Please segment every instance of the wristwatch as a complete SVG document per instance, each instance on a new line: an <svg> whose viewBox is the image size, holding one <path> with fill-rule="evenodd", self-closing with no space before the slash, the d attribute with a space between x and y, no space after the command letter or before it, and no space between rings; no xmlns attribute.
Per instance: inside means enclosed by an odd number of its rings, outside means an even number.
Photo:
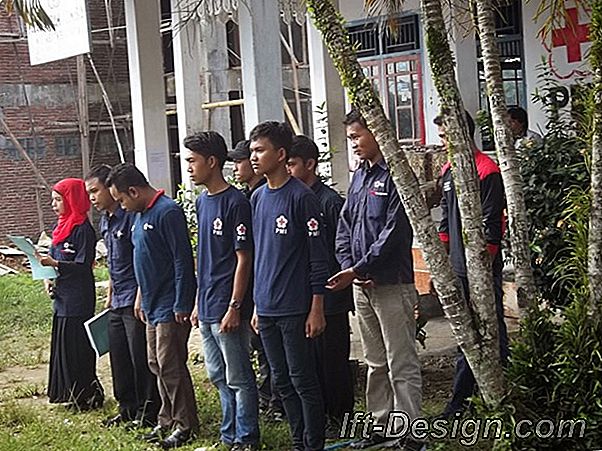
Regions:
<svg viewBox="0 0 602 451"><path fill-rule="evenodd" d="M229 307L231 307L235 310L240 310L241 306L241 302L234 299L232 299L229 304Z"/></svg>

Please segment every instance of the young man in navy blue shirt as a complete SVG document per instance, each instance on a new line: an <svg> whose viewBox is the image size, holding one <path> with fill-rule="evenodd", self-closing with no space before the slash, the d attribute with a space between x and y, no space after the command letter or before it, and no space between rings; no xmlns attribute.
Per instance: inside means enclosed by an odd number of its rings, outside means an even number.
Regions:
<svg viewBox="0 0 602 451"><path fill-rule="evenodd" d="M255 286L254 290L255 310L253 325L259 331L271 368L277 390L282 399L292 433L294 450L300 451L322 450L324 445L324 408L313 357L312 340L323 332L325 325L323 298L328 271L324 237L319 203L314 193L302 182L287 174L286 164L293 134L288 124L270 121L259 124L251 132L251 163L256 173L266 177L267 183L253 194L251 201L252 205L255 251Z"/></svg>
<svg viewBox="0 0 602 451"><path fill-rule="evenodd" d="M111 194L125 210L138 213L132 227L132 240L134 247L133 263L139 290L134 309L136 315L146 323L146 333L148 345L148 361L150 369L157 377L162 405L158 415L158 423L152 432L142 437L148 441L158 442L165 449L179 447L189 442L198 429L198 422L194 392L190 375L186 364L188 356L187 346L191 328L189 318L194 306L196 287L193 258L184 211L161 190L157 190L149 185L145 177L135 166L126 163L115 167L111 172L107 181Z"/></svg>
<svg viewBox="0 0 602 451"><path fill-rule="evenodd" d="M92 169L86 177L85 184L92 205L102 213L99 227L106 247L109 270L109 285L105 307L110 309L109 316L109 344L114 396L119 403L119 414L107 420L104 424L108 427L131 421L131 425L155 426L160 405L156 378L150 371L148 365L145 326L134 314L134 306L138 287L134 273L133 260L133 246L131 240L131 230L135 217L134 213L124 211L111 195L106 185L106 181L111 169L108 165L101 165Z"/></svg>
<svg viewBox="0 0 602 451"><path fill-rule="evenodd" d="M326 438L339 438L344 413L353 411L354 404L353 381L349 363L350 347L350 335L349 312L353 310L352 288L348 288L337 292L326 292L324 299L324 308L326 320L326 328L323 334L315 340L318 374L323 395L327 419ZM291 149L288 154L287 168L290 174L310 187L319 199L327 247L329 274L335 274L341 270L335 256L335 241L337 224L344 200L336 191L323 183L316 174L319 158L318 146L309 138L303 135L294 137Z"/></svg>
<svg viewBox="0 0 602 451"><path fill-rule="evenodd" d="M197 198L196 206L198 225L197 279L198 283L197 303L191 317L192 326L200 325L206 368L209 378L219 391L222 409L221 441L233 450L250 451L258 449L259 434L258 417L258 395L248 347L252 304L245 302L244 297L252 267L252 237L250 204L243 194L225 181L222 171L227 157L227 149L224 139L215 131L195 133L185 138L184 145L187 149L186 159L191 180L196 185L203 185L208 189Z"/></svg>
<svg viewBox="0 0 602 451"><path fill-rule="evenodd" d="M256 351L259 368L259 378L258 382L259 404L260 412L266 415L269 420L280 421L284 418L284 413L281 401L274 386L271 376L271 371L259 336L255 333L251 333L249 339L250 350L251 354ZM261 175L256 174L253 169L250 160L251 154L249 140L242 140L236 144L235 148L228 153L228 159L234 163L234 176L236 181L244 186L242 192L249 201L255 191L266 183L266 179ZM244 301L253 304L253 295L254 277L252 271Z"/></svg>
<svg viewBox="0 0 602 451"><path fill-rule="evenodd" d="M414 308L417 298L414 282L412 251L413 232L388 168L377 142L360 113L354 110L348 114L344 123L353 152L362 160L359 168L355 171L339 221L336 240L337 258L343 269L329 280L329 287L335 291L352 284L364 356L368 369L366 392L366 408L372 415L376 426L386 426L390 411L404 411L412 421L419 416L421 407L421 372L416 349ZM353 443L351 448L362 449L389 441L383 434L374 433L369 437ZM400 439L399 445L406 449L414 449L413 439Z"/></svg>
<svg viewBox="0 0 602 451"><path fill-rule="evenodd" d="M475 123L467 111L466 118L474 151L476 167L480 182L480 192L487 249L492 259L492 268L493 284L499 333L500 355L504 363L508 357L509 353L507 332L504 320L502 278L503 263L500 247L505 227L505 220L504 216L505 202L503 184L499 167L492 159L476 148L474 141ZM439 236L448 250L453 269L461 284L465 295L468 299L469 289L459 207L450 162L443 166L441 174L442 195L441 204L442 215L439 227ZM463 353L459 351L457 356L452 397L439 418L449 418L464 411L468 404L468 398L474 394L476 383L474 376ZM443 144L447 146L443 116L438 116L434 120Z"/></svg>

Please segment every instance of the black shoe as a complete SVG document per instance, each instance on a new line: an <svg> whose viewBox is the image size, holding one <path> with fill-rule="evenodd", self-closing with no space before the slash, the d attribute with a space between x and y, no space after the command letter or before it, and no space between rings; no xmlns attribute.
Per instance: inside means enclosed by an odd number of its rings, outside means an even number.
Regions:
<svg viewBox="0 0 602 451"><path fill-rule="evenodd" d="M160 446L164 449L168 449L177 448L187 444L192 440L192 436L191 432L186 432L182 431L177 427L169 436L160 442Z"/></svg>
<svg viewBox="0 0 602 451"><path fill-rule="evenodd" d="M104 427L109 428L120 425L124 422L124 419L121 414L117 414L117 415L110 417L103 421L103 423L102 423Z"/></svg>
<svg viewBox="0 0 602 451"><path fill-rule="evenodd" d="M373 446L384 444L390 442L390 440L379 434L372 434L371 437L354 442L349 445L350 448L355 449L365 449L369 448Z"/></svg>
<svg viewBox="0 0 602 451"><path fill-rule="evenodd" d="M161 441L168 433L168 429L160 425L156 425L149 433L139 435L137 439L152 443L157 443Z"/></svg>

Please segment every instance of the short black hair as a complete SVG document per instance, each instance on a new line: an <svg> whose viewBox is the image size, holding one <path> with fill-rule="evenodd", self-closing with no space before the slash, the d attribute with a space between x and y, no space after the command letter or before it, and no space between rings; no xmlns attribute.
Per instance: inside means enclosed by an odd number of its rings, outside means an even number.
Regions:
<svg viewBox="0 0 602 451"><path fill-rule="evenodd" d="M214 131L207 131L203 132L197 132L184 138L183 144L186 148L207 158L213 155L218 161L222 169L227 159L228 152L224 138L218 133Z"/></svg>
<svg viewBox="0 0 602 451"><path fill-rule="evenodd" d="M298 135L293 138L292 146L288 154L288 158L293 158L300 157L304 163L311 159L315 160L317 164L319 157L319 151L318 147L314 141L308 137L304 135Z"/></svg>
<svg viewBox="0 0 602 451"><path fill-rule="evenodd" d="M474 139L476 127L473 119L469 112L465 110L465 119L467 123L468 127L469 135L470 138ZM442 113L434 118L433 121L434 125L442 126L444 121L444 117L445 113Z"/></svg>
<svg viewBox="0 0 602 451"><path fill-rule="evenodd" d="M524 127L524 131L528 129L528 115L526 110L521 107L511 107L507 109L507 113L511 119L513 119L520 123Z"/></svg>
<svg viewBox="0 0 602 451"><path fill-rule="evenodd" d="M130 163L123 163L113 168L107 178L106 185L108 187L114 186L119 192L127 192L130 187L145 187L149 186L149 182L141 171L137 167Z"/></svg>
<svg viewBox="0 0 602 451"><path fill-rule="evenodd" d="M91 180L96 178L101 183L107 187L107 179L112 169L109 165L105 164L101 164L94 167L89 171L85 177L85 180Z"/></svg>
<svg viewBox="0 0 602 451"><path fill-rule="evenodd" d="M261 138L267 138L276 149L284 148L288 156L292 143L294 134L290 126L286 122L270 121L266 121L259 124L253 128L250 134L250 140L255 141Z"/></svg>
<svg viewBox="0 0 602 451"><path fill-rule="evenodd" d="M358 123L364 128L368 129L367 123L365 119L357 107L353 107L346 115L344 122L343 120L343 125L348 126L352 125L354 123Z"/></svg>

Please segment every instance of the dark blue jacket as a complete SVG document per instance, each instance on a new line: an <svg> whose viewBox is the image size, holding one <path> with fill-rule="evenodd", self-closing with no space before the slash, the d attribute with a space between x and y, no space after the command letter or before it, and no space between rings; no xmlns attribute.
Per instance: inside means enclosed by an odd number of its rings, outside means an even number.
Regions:
<svg viewBox="0 0 602 451"><path fill-rule="evenodd" d="M414 282L412 251L413 232L385 161L381 160L370 168L368 162L363 162L354 174L348 193L348 197L343 207L337 228L336 247L336 255L342 269L352 268L360 277L374 280L377 285Z"/></svg>
<svg viewBox="0 0 602 451"><path fill-rule="evenodd" d="M142 212L137 214L132 230L132 240L134 247L134 266L136 278L142 292L142 308L148 321L153 325L174 321L174 312L189 314L194 306L196 291L196 284L193 258L186 220L182 210L171 198L161 194Z"/></svg>
<svg viewBox="0 0 602 451"><path fill-rule="evenodd" d="M501 253L499 250L505 227L504 211L505 207L504 191L499 167L492 159L482 152L475 151L475 161L480 183L480 192L485 234L489 253L494 257L492 271L501 275L503 265ZM467 276L465 253L462 234L462 227L458 202L452 175L451 167L448 162L442 169L442 193L441 206L442 216L439 228L439 236L442 241L449 243L450 259L455 273L459 276Z"/></svg>
<svg viewBox="0 0 602 451"><path fill-rule="evenodd" d="M50 250L50 256L58 261L58 271L59 275L55 283L55 297L53 305L55 314L61 317L77 317L90 318L95 312L95 287L92 267L95 259L96 236L93 228L87 219L82 225L74 227L67 239L57 245L53 245Z"/></svg>
<svg viewBox="0 0 602 451"><path fill-rule="evenodd" d="M99 227L107 249L107 255L111 284L111 308L115 309L132 306L134 305L138 286L135 277L133 263L133 245L131 239L131 229L135 219L135 213L126 212L119 206L113 214L105 213L101 216Z"/></svg>
<svg viewBox="0 0 602 451"><path fill-rule="evenodd" d="M318 198L321 207L328 262L328 269L331 276L340 271L340 267L335 255L335 247L336 231L341 209L344 204L344 200L337 192L319 180L310 187ZM351 311L354 307L351 286L346 289L336 292L327 291L324 298L324 311L326 315L336 314Z"/></svg>
<svg viewBox="0 0 602 451"><path fill-rule="evenodd" d="M320 207L316 195L302 182L292 177L279 189L270 189L266 184L256 191L251 198L255 250L254 267L255 276L254 297L257 314L265 316L282 316L308 314L313 294L325 294L325 284L329 276Z"/></svg>

